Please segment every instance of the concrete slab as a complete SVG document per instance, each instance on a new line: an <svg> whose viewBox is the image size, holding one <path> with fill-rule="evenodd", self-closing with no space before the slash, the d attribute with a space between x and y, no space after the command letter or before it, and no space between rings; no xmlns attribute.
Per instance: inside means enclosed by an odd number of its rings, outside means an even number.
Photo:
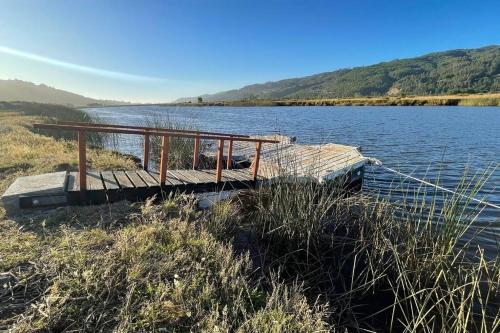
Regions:
<svg viewBox="0 0 500 333"><path fill-rule="evenodd" d="M33 176L20 177L11 185L1 197L4 207L9 215L13 215L21 213L21 208L33 208L51 206L62 206L67 204L67 194L65 190L67 179L67 172L63 171Z"/></svg>

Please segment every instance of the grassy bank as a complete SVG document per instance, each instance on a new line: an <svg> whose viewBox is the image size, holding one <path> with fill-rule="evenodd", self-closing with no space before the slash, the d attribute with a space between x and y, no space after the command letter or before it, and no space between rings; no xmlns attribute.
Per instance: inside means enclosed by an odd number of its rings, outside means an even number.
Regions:
<svg viewBox="0 0 500 333"><path fill-rule="evenodd" d="M77 145L74 139L73 133L64 133L51 131L43 132L34 129L32 125L37 122L52 122L56 120L81 121L90 121L87 115L80 111L60 106L26 103L0 103L0 192L3 193L8 186L18 177L56 171L76 171L78 162ZM133 161L121 155L95 147L88 150L88 162L91 168L101 170L121 168L130 169L136 168ZM99 141L97 137L94 141Z"/></svg>
<svg viewBox="0 0 500 333"><path fill-rule="evenodd" d="M187 195L177 195L159 203L120 203L95 207L71 207L14 218L0 217L0 327L11 328L13 332L71 331L244 332L343 332L347 331L442 332L496 332L500 327L499 299L500 265L498 258L487 260L482 249L457 242L477 217L482 207L469 207L469 201L459 196L425 198L418 195L411 206L397 206L388 200L360 195L345 197L339 188L288 180L276 182L274 188L265 187L245 192L230 201L220 202L205 212L197 209L195 199ZM62 155L61 150L74 143L32 133L29 125L36 117L3 110L0 114L3 131L19 133L31 139L23 142L15 136L1 143L0 165L7 165L13 160L30 164L29 168L17 172L34 174L56 167L48 161L64 158L70 166L75 160L72 150ZM95 154L109 154L108 165L97 164L93 167L129 168L129 160L116 158L113 153L96 150ZM475 195L485 178L479 175L474 179L463 182L458 191ZM445 202L442 209L437 209L434 203L442 198ZM89 163L105 163L106 157ZM9 150L4 152L4 144L9 144ZM42 147L45 154L35 152ZM9 183L2 177L1 184Z"/></svg>
<svg viewBox="0 0 500 333"><path fill-rule="evenodd" d="M275 100L252 100L211 102L199 103L176 103L175 106L500 106L500 93L494 93L492 94L467 94L453 95L431 96L407 96L403 97L399 96L389 97L360 97L329 99L297 99Z"/></svg>

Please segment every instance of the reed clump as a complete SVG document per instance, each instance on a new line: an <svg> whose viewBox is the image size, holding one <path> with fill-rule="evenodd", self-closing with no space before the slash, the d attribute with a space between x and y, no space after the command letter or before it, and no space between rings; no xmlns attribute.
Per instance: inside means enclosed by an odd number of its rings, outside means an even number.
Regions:
<svg viewBox="0 0 500 333"><path fill-rule="evenodd" d="M169 137L169 151L168 168L173 169L184 169L192 167L192 158L194 150L194 140L189 138L175 137ZM184 130L196 130L193 124L183 121L179 121L170 117L169 115L159 115L146 118L146 122L145 126L148 127L161 129ZM158 136L151 136L151 157L156 164L159 164L161 153L162 138Z"/></svg>
<svg viewBox="0 0 500 333"><path fill-rule="evenodd" d="M337 327L357 330L409 332L457 332L462 331L493 332L500 328L499 301L500 264L497 256L487 258L482 247L472 248L471 242L459 242L481 212L481 207L471 207L471 202L460 194L476 195L485 179L484 173L462 183L457 190L459 194L444 198L444 205L438 209L432 202L438 198L417 195L411 205L394 204L389 198L376 198L359 195L346 197L339 192L313 183L285 178L255 193L253 206L258 209L248 212L247 221L257 236L259 252L256 262L263 263L264 275L279 271L284 283L299 280L306 288L306 295L312 299L319 297L334 310L329 319Z"/></svg>

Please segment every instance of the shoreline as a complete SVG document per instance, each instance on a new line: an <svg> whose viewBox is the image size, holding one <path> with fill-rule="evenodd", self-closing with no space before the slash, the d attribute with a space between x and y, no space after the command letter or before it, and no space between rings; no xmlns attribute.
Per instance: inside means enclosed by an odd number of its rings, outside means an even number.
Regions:
<svg viewBox="0 0 500 333"><path fill-rule="evenodd" d="M189 102L167 103L155 103L133 104L93 106L89 106L77 107L81 109L94 108L100 108L132 106L165 106L188 107L225 106L229 106L233 107L240 106L244 107L253 106L273 106L277 107L284 106L500 106L500 93L487 93L483 94L438 95L432 96L416 96L394 97L385 96L375 97L364 97L321 99L291 99L269 100L259 99L251 100L229 101L219 101L196 103Z"/></svg>

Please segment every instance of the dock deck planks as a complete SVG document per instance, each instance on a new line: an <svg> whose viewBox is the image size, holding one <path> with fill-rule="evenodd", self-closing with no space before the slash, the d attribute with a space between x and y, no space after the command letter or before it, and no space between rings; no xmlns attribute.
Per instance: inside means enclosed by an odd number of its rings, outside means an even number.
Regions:
<svg viewBox="0 0 500 333"><path fill-rule="evenodd" d="M87 172L87 191L100 191L104 190L104 186L99 172ZM67 192L80 192L79 181L79 176L78 172L70 172L68 175Z"/></svg>
<svg viewBox="0 0 500 333"><path fill-rule="evenodd" d="M107 191L112 190L116 190L120 189L120 186L115 177L112 171L106 171L100 173L104 186Z"/></svg>
<svg viewBox="0 0 500 333"><path fill-rule="evenodd" d="M128 178L134 185L134 187L138 188L142 188L147 187L147 185L142 179L136 172L137 171L125 171L125 173Z"/></svg>
<svg viewBox="0 0 500 333"><path fill-rule="evenodd" d="M239 189L248 188L254 184L251 171L244 169L236 169L232 170L223 170L220 184L215 183L215 170L167 170L167 182L162 186L160 185L158 172L150 172L142 170L128 171L115 171L87 172L87 191L84 198L83 193L79 188L78 172L71 172L67 174L66 191L70 197L70 203L77 204L85 202L95 203L102 203L110 201L117 201L123 199L134 200L146 198L156 194L159 195L170 192L179 191L193 193L211 191L218 191L222 189Z"/></svg>
<svg viewBox="0 0 500 333"><path fill-rule="evenodd" d="M87 172L87 187L93 202L99 202L126 199L134 200L167 193L180 191L190 193L248 188L256 185L253 179L252 166L250 168L222 170L221 183L216 183L216 170L167 170L165 185L160 183L160 176L158 172L141 170L131 171L115 171ZM281 175L291 175L301 177L312 177L321 182L330 180L358 169L366 164L367 160L356 147L334 144L308 145L292 144L289 140L278 144L264 144L262 150L259 170L257 180L268 180ZM255 148L253 143L243 142L235 142L233 149L233 157L237 160L245 160L250 164ZM72 172L68 174L67 192L73 194L73 198L77 198L76 194L81 195L79 187L78 173Z"/></svg>
<svg viewBox="0 0 500 333"><path fill-rule="evenodd" d="M336 179L342 175L361 184L365 166L370 160L362 155L359 148L335 144L325 144L303 145L295 144L295 138L276 134L251 137L217 133L200 132L196 134L159 131L155 129L146 129L142 127L116 126L105 124L99 124L99 131L144 135L149 140L149 135L154 133L163 137L162 154L161 172L166 172L165 180L161 183L159 173L144 170L126 171L119 170L99 171L87 171L85 148L85 131L96 131L97 124L91 126L72 124L35 124L36 128L70 129L78 131L79 172L68 172L63 175L64 181L61 185L56 173L42 175L48 184L58 184L66 202L71 204L111 202L117 200L141 200L157 194L163 195L174 191L191 192L209 192L253 187L260 181L270 181L277 177L286 176L297 176L301 178L314 179L320 183ZM195 152L193 156L193 165L195 170L167 170L163 153L168 151L168 138L171 136L195 139ZM207 159L217 158L217 170L197 170L200 153L200 138L204 142L218 140L218 145L210 144L201 153ZM23 200L36 197L37 190L28 189L23 196ZM145 166L148 160L149 150L145 149ZM33 199L31 204L38 205L39 199ZM221 165L227 166L231 170L224 170ZM232 169L231 166L244 167ZM79 177L84 174L85 179Z"/></svg>
<svg viewBox="0 0 500 333"><path fill-rule="evenodd" d="M113 171L114 175L119 185L122 189L128 189L135 188L135 187L131 180L130 180L125 172L126 171Z"/></svg>
<svg viewBox="0 0 500 333"><path fill-rule="evenodd" d="M294 143L293 139L289 137L277 135L269 135L267 136L253 136L254 138L269 139L277 139L280 143L263 143L261 149L259 169L258 175L264 179L270 179L282 175L291 175L303 178L314 178L321 182L331 180L340 175L345 174L366 164L368 159L361 154L360 150L356 147L331 143L323 144L312 144L306 145ZM233 165L241 163L246 163L247 165L253 161L256 151L254 142L234 142L232 153ZM217 147L213 146L208 148L203 154L207 157L211 158L215 158L217 153ZM226 157L228 144L225 142L224 151ZM243 170L248 173L249 169L236 169L231 171ZM229 172L228 176L238 176Z"/></svg>
<svg viewBox="0 0 500 333"><path fill-rule="evenodd" d="M138 170L136 172L141 179L145 182L148 187L160 186L159 185L159 181L158 181L146 171L144 170Z"/></svg>

